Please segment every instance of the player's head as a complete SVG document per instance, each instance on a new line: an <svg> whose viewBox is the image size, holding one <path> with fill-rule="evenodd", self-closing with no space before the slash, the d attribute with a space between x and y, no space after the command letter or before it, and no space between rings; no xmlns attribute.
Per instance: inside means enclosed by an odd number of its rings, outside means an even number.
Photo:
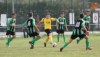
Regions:
<svg viewBox="0 0 100 57"><path fill-rule="evenodd" d="M50 13L48 11L46 14L46 18L50 18Z"/></svg>
<svg viewBox="0 0 100 57"><path fill-rule="evenodd" d="M12 18L16 18L16 14L14 13L12 13Z"/></svg>
<svg viewBox="0 0 100 57"><path fill-rule="evenodd" d="M80 13L80 18L83 18L84 16L84 14L82 13Z"/></svg>
<svg viewBox="0 0 100 57"><path fill-rule="evenodd" d="M90 16L90 10L87 10L86 13L86 15Z"/></svg>
<svg viewBox="0 0 100 57"><path fill-rule="evenodd" d="M61 12L61 17L64 17L65 16L64 12Z"/></svg>
<svg viewBox="0 0 100 57"><path fill-rule="evenodd" d="M31 11L28 16L31 17L33 17L33 13Z"/></svg>

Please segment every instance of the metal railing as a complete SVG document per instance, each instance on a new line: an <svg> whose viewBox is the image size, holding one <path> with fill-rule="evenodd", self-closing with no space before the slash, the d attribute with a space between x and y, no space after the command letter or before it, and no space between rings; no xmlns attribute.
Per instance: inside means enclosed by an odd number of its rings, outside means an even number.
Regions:
<svg viewBox="0 0 100 57"><path fill-rule="evenodd" d="M91 26L90 31L100 31L100 24L90 24L90 28ZM18 25L16 25L16 32L22 32L22 25L20 24ZM1 26L0 28L0 32L6 32L6 28L8 27L5 27ZM75 25L66 25L68 26L68 30L71 31L72 31ZM42 33L44 30L44 26L42 24L39 28ZM52 31L56 31L56 28L55 30L56 26L57 25L52 25Z"/></svg>

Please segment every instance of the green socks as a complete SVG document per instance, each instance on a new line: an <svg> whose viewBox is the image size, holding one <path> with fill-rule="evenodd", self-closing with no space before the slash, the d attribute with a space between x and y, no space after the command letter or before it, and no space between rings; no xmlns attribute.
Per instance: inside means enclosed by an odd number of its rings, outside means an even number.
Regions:
<svg viewBox="0 0 100 57"><path fill-rule="evenodd" d="M7 46L9 46L10 42L15 38L8 38L7 42L6 43Z"/></svg>
<svg viewBox="0 0 100 57"><path fill-rule="evenodd" d="M59 35L60 37L59 33L57 37L57 42L59 42Z"/></svg>
<svg viewBox="0 0 100 57"><path fill-rule="evenodd" d="M64 49L68 44L67 41L63 46L62 48Z"/></svg>
<svg viewBox="0 0 100 57"><path fill-rule="evenodd" d="M35 42L41 38L39 37L34 38L32 40L32 44L34 45Z"/></svg>
<svg viewBox="0 0 100 57"><path fill-rule="evenodd" d="M15 38L8 38L7 43L9 43Z"/></svg>
<svg viewBox="0 0 100 57"><path fill-rule="evenodd" d="M90 41L86 40L86 49L89 48L89 42Z"/></svg>
<svg viewBox="0 0 100 57"><path fill-rule="evenodd" d="M10 38L10 43L13 39L15 38Z"/></svg>
<svg viewBox="0 0 100 57"><path fill-rule="evenodd" d="M58 34L57 38L57 42L59 42L59 40L60 34ZM64 41L65 43L65 36L66 35L62 34Z"/></svg>
<svg viewBox="0 0 100 57"><path fill-rule="evenodd" d="M34 38L31 40L32 44L35 40L35 38Z"/></svg>
<svg viewBox="0 0 100 57"><path fill-rule="evenodd" d="M78 40L79 42L84 38L79 38Z"/></svg>
<svg viewBox="0 0 100 57"><path fill-rule="evenodd" d="M9 45L10 39L9 37L6 43L8 45Z"/></svg>
<svg viewBox="0 0 100 57"><path fill-rule="evenodd" d="M63 37L65 43L65 35L63 33Z"/></svg>

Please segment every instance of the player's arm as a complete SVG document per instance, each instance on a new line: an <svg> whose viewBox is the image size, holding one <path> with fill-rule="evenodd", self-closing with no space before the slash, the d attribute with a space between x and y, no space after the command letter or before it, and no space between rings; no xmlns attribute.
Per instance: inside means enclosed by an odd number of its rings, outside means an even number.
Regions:
<svg viewBox="0 0 100 57"><path fill-rule="evenodd" d="M88 23L88 30L90 30L90 23Z"/></svg>
<svg viewBox="0 0 100 57"><path fill-rule="evenodd" d="M38 32L40 31L37 27L35 23L35 18L32 23L35 28Z"/></svg>
<svg viewBox="0 0 100 57"><path fill-rule="evenodd" d="M90 19L89 17L88 29L89 31L90 29Z"/></svg>
<svg viewBox="0 0 100 57"><path fill-rule="evenodd" d="M56 28L58 31L58 22L56 20Z"/></svg>
<svg viewBox="0 0 100 57"><path fill-rule="evenodd" d="M39 15L37 15L36 20L36 24L37 26L40 21L38 20L40 19Z"/></svg>
<svg viewBox="0 0 100 57"><path fill-rule="evenodd" d="M54 18L51 18L51 21L55 21L59 23L58 19Z"/></svg>
<svg viewBox="0 0 100 57"><path fill-rule="evenodd" d="M42 20L37 23L37 27L39 27L42 21L43 22L44 22L44 18L42 18Z"/></svg>
<svg viewBox="0 0 100 57"><path fill-rule="evenodd" d="M22 30L25 28L23 27L27 27L27 21L25 21L22 26Z"/></svg>
<svg viewBox="0 0 100 57"><path fill-rule="evenodd" d="M27 26L27 21L25 21L22 26L25 27Z"/></svg>
<svg viewBox="0 0 100 57"><path fill-rule="evenodd" d="M89 35L89 30L88 32L85 26L81 26L83 27L83 30L85 30L85 34L88 35Z"/></svg>
<svg viewBox="0 0 100 57"><path fill-rule="evenodd" d="M34 26L38 33L39 31L40 33L40 31L37 26Z"/></svg>
<svg viewBox="0 0 100 57"><path fill-rule="evenodd" d="M57 19L55 18L50 18L52 22L53 21L57 21Z"/></svg>
<svg viewBox="0 0 100 57"><path fill-rule="evenodd" d="M13 26L11 23L12 19L9 19L7 22L7 26Z"/></svg>
<svg viewBox="0 0 100 57"><path fill-rule="evenodd" d="M83 21L82 25L82 29L86 31L86 34L88 34L88 32L85 26L85 21Z"/></svg>
<svg viewBox="0 0 100 57"><path fill-rule="evenodd" d="M87 32L87 30L85 26L81 26L83 27L81 28Z"/></svg>
<svg viewBox="0 0 100 57"><path fill-rule="evenodd" d="M68 31L66 19L64 21L64 26L65 24L66 31Z"/></svg>

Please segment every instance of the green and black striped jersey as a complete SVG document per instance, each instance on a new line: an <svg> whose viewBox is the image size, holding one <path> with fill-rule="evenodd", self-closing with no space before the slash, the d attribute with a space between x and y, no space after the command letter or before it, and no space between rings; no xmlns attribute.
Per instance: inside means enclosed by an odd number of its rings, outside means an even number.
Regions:
<svg viewBox="0 0 100 57"><path fill-rule="evenodd" d="M24 28L26 26L28 29L28 33L31 33L36 32L34 25L35 27L35 19L33 18L29 18L23 25Z"/></svg>
<svg viewBox="0 0 100 57"><path fill-rule="evenodd" d="M58 22L56 23L59 30L64 30L64 27L68 24L66 22L66 18L59 17L58 20Z"/></svg>
<svg viewBox="0 0 100 57"><path fill-rule="evenodd" d="M85 23L85 27L88 28L89 26L90 20L90 16L84 15L83 21L84 19Z"/></svg>
<svg viewBox="0 0 100 57"><path fill-rule="evenodd" d="M82 29L83 26L85 26L85 21L82 19L80 19L76 21L75 28L73 30L73 35L80 35L84 33Z"/></svg>
<svg viewBox="0 0 100 57"><path fill-rule="evenodd" d="M9 26L12 25L10 24L15 25L16 21L16 19L14 18L9 18L7 24L7 30L10 31L14 32L15 30L15 26L11 27L13 26Z"/></svg>

